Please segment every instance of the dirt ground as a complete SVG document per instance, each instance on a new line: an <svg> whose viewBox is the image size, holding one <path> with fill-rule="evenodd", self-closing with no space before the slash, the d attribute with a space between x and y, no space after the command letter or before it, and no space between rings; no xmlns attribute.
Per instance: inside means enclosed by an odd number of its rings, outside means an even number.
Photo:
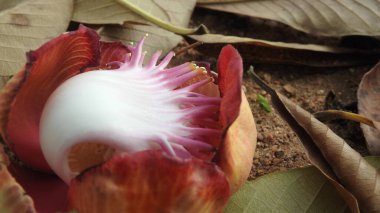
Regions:
<svg viewBox="0 0 380 213"><path fill-rule="evenodd" d="M263 64L255 64L249 61L244 61L245 71L252 64L259 76L273 88L285 95L305 109L312 113L327 109L341 109L356 112L357 107L356 91L362 75L370 69L371 65L354 67L336 68L317 68L302 66ZM256 85L245 72L243 90L245 91L257 124L258 140L250 177L252 179L272 172L307 166L309 162L303 148L296 135L274 110L268 113L260 107L257 98L258 93L270 100L270 96ZM193 15L192 24L196 26L201 23L206 25L212 33L242 36L278 41L337 45L341 40L334 38L323 38L292 30L289 27L263 20L256 20L231 14L227 14L201 9L196 9ZM358 124L350 121L337 120L328 122L331 129L346 140L350 145L364 155L368 154L365 145L365 141ZM208 61L215 64L216 59L193 49L178 57L177 61ZM186 46L184 41L178 48Z"/></svg>
<svg viewBox="0 0 380 213"><path fill-rule="evenodd" d="M345 110L356 111L356 90L362 75L367 71L368 67L358 67L354 69L346 69L324 72L308 72L307 68L297 67L291 69L284 67L272 67L258 66L256 69L261 77L273 88L285 95L302 107L312 113L327 109L341 109ZM292 168L302 167L310 164L309 163L303 148L296 135L275 111L268 113L263 110L259 105L257 101L257 94L261 94L269 99L271 98L250 79L247 76L244 80L244 86L256 121L258 133L258 142L251 174L251 179L278 170L283 171ZM346 140L350 145L364 155L368 154L366 149L364 139L359 124L352 122L340 120L328 122L331 129Z"/></svg>

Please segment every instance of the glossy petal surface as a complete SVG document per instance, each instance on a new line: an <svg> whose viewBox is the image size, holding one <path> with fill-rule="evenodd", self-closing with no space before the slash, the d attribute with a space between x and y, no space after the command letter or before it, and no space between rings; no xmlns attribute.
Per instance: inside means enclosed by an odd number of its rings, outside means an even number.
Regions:
<svg viewBox="0 0 380 213"><path fill-rule="evenodd" d="M0 143L0 212L18 213L19 212L29 212L31 213L36 212L34 206L32 199L27 195L25 193L24 189L16 182L15 178L11 175L7 169L7 165L10 163L3 149L3 147Z"/></svg>
<svg viewBox="0 0 380 213"><path fill-rule="evenodd" d="M155 151L151 150L129 155L120 156L112 159L101 166L90 170L72 181L69 193L69 201L72 208L78 210L83 213L88 212L135 212L221 212L227 201L229 196L229 188L228 183L223 173L214 164L208 163L195 159L182 160L178 158L169 157L160 151Z"/></svg>
<svg viewBox="0 0 380 213"><path fill-rule="evenodd" d="M99 65L95 67L89 67L84 71L89 71L103 69L115 69L119 67L117 62L124 62L127 54L130 53L130 52L126 46L125 46L120 42L108 42L100 41L99 49L100 49Z"/></svg>
<svg viewBox="0 0 380 213"><path fill-rule="evenodd" d="M225 136L216 159L217 163L225 173L229 180L232 194L245 182L248 177L252 164L253 157L256 145L257 131L249 104L244 94L241 90L241 84L243 72L243 67L242 60L236 49L229 45L222 49L218 62L219 86L222 98L220 113L220 121L225 131Z"/></svg>
<svg viewBox="0 0 380 213"><path fill-rule="evenodd" d="M49 96L62 82L75 75L81 72L82 69L88 66L96 66L99 55L99 37L96 32L82 26L80 29L74 32L66 33L52 40L41 47L37 50L29 53L26 68L16 75L19 81L18 87L12 87L10 92L5 89L0 96L7 96L7 102L0 106L6 108L12 106L6 115L2 115L6 121L6 128L4 137L9 146L24 163L36 169L44 171L51 171L43 156L39 143L39 122L42 110L46 101ZM14 93L14 99L10 100L11 95L9 93ZM0 108L1 112L7 111Z"/></svg>
<svg viewBox="0 0 380 213"><path fill-rule="evenodd" d="M57 176L53 175L30 170L30 169L16 165L10 165L9 170L18 183L23 187L25 191L29 196L33 198L34 204L37 212L42 213L48 213L61 211L65 211L67 207L67 194L68 186L61 180Z"/></svg>
<svg viewBox="0 0 380 213"><path fill-rule="evenodd" d="M222 99L220 111L220 122L224 128L228 128L237 117L239 115L239 111L241 100L241 89L243 72L243 68L242 59L237 50L230 45L227 45L222 49L218 59L217 70L218 68L218 83Z"/></svg>
<svg viewBox="0 0 380 213"><path fill-rule="evenodd" d="M240 110L239 115L237 118L228 129L225 137L221 147L218 154L218 159L217 163L225 173L229 180L232 193L236 192L240 187L244 183L248 177L252 166L252 163L256 145L257 136L257 132L255 124L249 104L244 94L242 96L242 102L240 106Z"/></svg>

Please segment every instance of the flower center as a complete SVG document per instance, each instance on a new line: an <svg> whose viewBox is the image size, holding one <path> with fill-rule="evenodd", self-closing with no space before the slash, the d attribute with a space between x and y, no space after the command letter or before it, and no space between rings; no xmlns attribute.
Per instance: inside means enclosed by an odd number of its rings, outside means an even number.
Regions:
<svg viewBox="0 0 380 213"><path fill-rule="evenodd" d="M67 181L85 169L105 161L115 154L126 152L135 152L150 149L161 149L169 155L182 158L197 157L206 160L212 156L220 140L221 131L218 120L220 97L211 97L195 91L209 84L213 79L204 68L199 67L192 63L186 63L173 68L165 69L174 54L170 53L157 65L160 53L155 53L147 64L143 67L144 54L142 54L143 39L134 47L129 47L132 55L123 63L119 63L119 68L114 70L102 70L87 72L76 76L63 83L50 97L44 109L40 124L42 149L49 164L60 177Z"/></svg>

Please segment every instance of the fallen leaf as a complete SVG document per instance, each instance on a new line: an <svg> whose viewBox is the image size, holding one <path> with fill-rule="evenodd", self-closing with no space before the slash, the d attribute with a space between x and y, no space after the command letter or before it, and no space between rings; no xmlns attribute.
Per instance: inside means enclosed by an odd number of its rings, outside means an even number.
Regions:
<svg viewBox="0 0 380 213"><path fill-rule="evenodd" d="M294 169L283 172L276 172L260 177L256 180L247 182L239 191L232 196L224 212L224 213L247 212L327 212L335 213L340 212L350 212L348 207L334 187L324 175L315 167L309 165L309 167ZM380 157L366 157L365 159L376 168L380 169Z"/></svg>
<svg viewBox="0 0 380 213"><path fill-rule="evenodd" d="M129 46L131 41L135 43L141 40L144 36L148 35L144 43L144 51L146 51L145 59L149 59L153 53L154 53L158 50L162 50L163 55L167 53L181 41L182 37L175 34L171 32L167 31L155 26L144 25L140 25L136 24L127 23L122 26L112 25L107 25L102 28L99 32L101 36L102 40L109 41L120 41Z"/></svg>
<svg viewBox="0 0 380 213"><path fill-rule="evenodd" d="M30 1L24 1L2 0L0 6L0 74L1 78L0 87L2 87L9 76L10 76L22 68L26 61L25 52L38 48L38 47L48 40L60 34L66 30L70 21L73 8L73 0L61 1L40 0Z"/></svg>
<svg viewBox="0 0 380 213"><path fill-rule="evenodd" d="M115 0L79 0L75 2L75 8L73 18L74 21L92 24L117 24L121 25L126 22L133 22L143 24L148 24L150 21L168 30L174 30L175 27L191 32L196 31L196 29L191 29L183 28L188 26L189 21L196 2L195 0L135 0Z"/></svg>
<svg viewBox="0 0 380 213"><path fill-rule="evenodd" d="M376 128L373 121L365 116L350 112L338 110L326 110L324 111L320 111L316 113L313 114L317 119L323 122L326 122L337 119L342 119L349 120L362 123L370 126Z"/></svg>
<svg viewBox="0 0 380 213"><path fill-rule="evenodd" d="M209 4L224 3L236 2L240 2L243 0L197 0L197 4Z"/></svg>
<svg viewBox="0 0 380 213"><path fill-rule="evenodd" d="M282 42L276 42L242 37L230 36L226 36L218 34L204 34L202 35L191 35L186 37L190 40L200 41L204 43L198 49L212 56L217 56L219 49L226 44L233 44L239 51L243 58L247 61L258 63L267 63L276 64L280 63L285 64L296 64L317 67L334 67L358 65L359 64L374 63L379 59L380 52L372 51L364 51L345 48L331 47L329 46L310 44L286 43Z"/></svg>
<svg viewBox="0 0 380 213"><path fill-rule="evenodd" d="M367 117L373 121L374 125L379 127L380 117L380 84L379 80L380 76L380 63L379 63L363 76L357 92L358 104L358 108L359 114ZM366 125L361 124L361 127L366 140L366 144L368 149L371 154L376 155L380 155L380 133L379 128L377 128Z"/></svg>
<svg viewBox="0 0 380 213"><path fill-rule="evenodd" d="M311 163L315 166L327 177L340 193L340 194L353 212L358 212L358 202L361 209L366 212L376 212L380 211L380 176L375 168L368 164L359 153L350 147L347 143L309 113L282 95L276 92L263 82L257 75L250 71L253 75L254 80L265 90L271 95L273 106L296 133L304 146Z"/></svg>
<svg viewBox="0 0 380 213"><path fill-rule="evenodd" d="M221 4L199 5L202 7L210 9L240 14L257 18L268 19L283 23L292 27L298 30L313 34L328 36L364 35L373 36L380 36L380 4L378 0L347 0L337 1L315 0L285 0L281 1L271 0L265 0L263 1L248 1L235 3Z"/></svg>

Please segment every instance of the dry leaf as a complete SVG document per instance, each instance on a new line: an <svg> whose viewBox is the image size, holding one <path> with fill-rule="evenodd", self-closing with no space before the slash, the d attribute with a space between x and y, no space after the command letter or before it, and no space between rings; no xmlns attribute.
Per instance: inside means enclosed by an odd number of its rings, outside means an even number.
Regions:
<svg viewBox="0 0 380 213"><path fill-rule="evenodd" d="M171 32L167 31L155 26L126 23L123 27L119 26L106 25L98 32L101 36L102 40L109 41L120 41L127 45L131 42L136 42L140 40L148 34L148 36L144 43L144 50L147 52L145 58L149 59L153 53L162 49L163 55L168 52L179 43L183 38Z"/></svg>
<svg viewBox="0 0 380 213"><path fill-rule="evenodd" d="M244 15L259 18L274 20L288 25L298 30L313 34L328 36L363 35L376 36L380 36L380 2L377 0L342 0L338 1L316 0L266 0L262 1L251 1L225 4L201 5L201 7Z"/></svg>
<svg viewBox="0 0 380 213"><path fill-rule="evenodd" d="M82 22L92 24L122 24L127 21L142 23L147 23L147 21L140 16L113 0L77 0L75 3L75 8L73 18L74 21ZM185 27L188 25L196 0L130 0L129 2L157 18L175 25Z"/></svg>
<svg viewBox="0 0 380 213"><path fill-rule="evenodd" d="M357 205L352 195L358 200L360 208L366 212L380 212L380 176L375 168L368 163L360 154L350 147L347 143L309 113L269 87L254 74L255 81L267 91L272 97L273 106L288 123L297 134L304 146L311 162L315 166L324 174L328 177L340 193L343 198L347 203L352 211L358 212Z"/></svg>
<svg viewBox="0 0 380 213"><path fill-rule="evenodd" d="M237 2L241 2L245 0L197 0L197 4L211 4L224 3Z"/></svg>
<svg viewBox="0 0 380 213"><path fill-rule="evenodd" d="M364 75L359 86L357 94L358 102L358 108L359 114L363 115L367 117L372 120L374 124L377 128L362 124L361 125L362 130L366 140L367 147L369 151L372 155L380 155L380 133L379 129L380 115L380 62L371 69L371 70Z"/></svg>
<svg viewBox="0 0 380 213"><path fill-rule="evenodd" d="M274 64L279 63L288 64L288 63L319 67L333 67L357 65L358 64L373 63L379 59L380 52L362 51L344 48L340 48L320 45L277 42L273 42L264 40L240 37L232 36L227 36L216 34L205 34L201 35L192 35L187 37L192 40L201 41L205 45L201 45L198 49L205 52L208 55L217 56L218 52L222 46L229 43L235 46L246 61L262 63L270 63Z"/></svg>
<svg viewBox="0 0 380 213"><path fill-rule="evenodd" d="M16 1L12 0L2 0L0 4L0 77L1 75L0 87L2 87L7 78L19 70L26 60L25 53L28 51L38 48L41 44L65 31L66 31L71 17L73 4L72 0L63 1L37 0Z"/></svg>
<svg viewBox="0 0 380 213"><path fill-rule="evenodd" d="M346 111L338 110L323 110L325 111L320 111L313 114L317 119L323 122L326 122L337 119L342 119L349 120L357 122L368 125L374 127L374 122L369 118L365 116L350 112Z"/></svg>
<svg viewBox="0 0 380 213"><path fill-rule="evenodd" d="M291 169L287 171L279 172L274 172L260 177L252 181L248 181L240 190L231 197L224 213L249 212L287 212L308 213L312 212L335 213L349 213L350 211L344 201L334 187L328 180L319 170L312 166L308 166L303 168ZM365 160L378 169L380 168L380 157L365 157Z"/></svg>

